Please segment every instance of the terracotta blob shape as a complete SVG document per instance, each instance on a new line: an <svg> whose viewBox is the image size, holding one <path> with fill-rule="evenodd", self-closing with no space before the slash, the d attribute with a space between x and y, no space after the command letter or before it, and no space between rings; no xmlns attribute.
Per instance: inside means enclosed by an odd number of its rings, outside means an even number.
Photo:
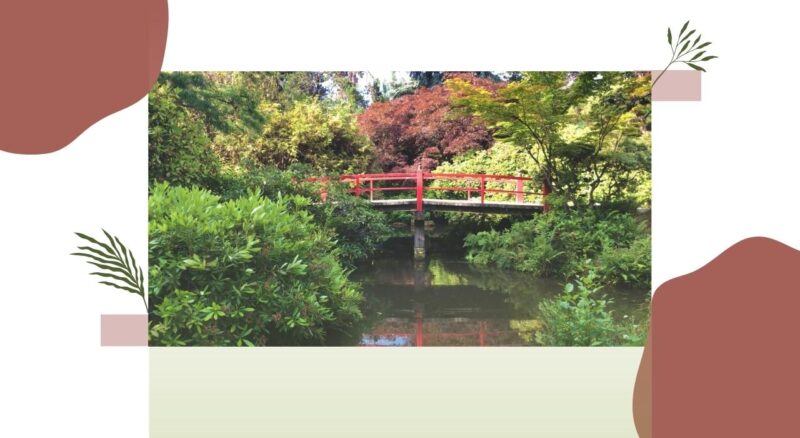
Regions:
<svg viewBox="0 0 800 438"><path fill-rule="evenodd" d="M0 150L25 154L39 154L53 152L66 146L90 126L106 116L131 105L146 95L156 80L161 67L166 43L168 17L167 0L81 0L59 1L29 0L3 0L0 4L0 49L3 65L0 83Z"/></svg>
<svg viewBox="0 0 800 438"><path fill-rule="evenodd" d="M675 437L777 437L800 436L800 424L796 418L800 401L800 349L798 319L800 304L800 252L772 239L757 237L740 241L696 272L668 281L656 290L653 300L651 336L645 349L634 392L634 416L640 437L668 438Z"/></svg>

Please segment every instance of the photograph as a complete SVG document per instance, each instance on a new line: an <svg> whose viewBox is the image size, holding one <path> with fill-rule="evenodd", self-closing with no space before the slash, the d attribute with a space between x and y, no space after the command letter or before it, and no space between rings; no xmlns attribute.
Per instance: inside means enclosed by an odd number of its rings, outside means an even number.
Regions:
<svg viewBox="0 0 800 438"><path fill-rule="evenodd" d="M651 72L630 71L319 71L163 71L148 95L149 178L148 182L149 340L150 346L642 346L647 338L651 291Z"/></svg>

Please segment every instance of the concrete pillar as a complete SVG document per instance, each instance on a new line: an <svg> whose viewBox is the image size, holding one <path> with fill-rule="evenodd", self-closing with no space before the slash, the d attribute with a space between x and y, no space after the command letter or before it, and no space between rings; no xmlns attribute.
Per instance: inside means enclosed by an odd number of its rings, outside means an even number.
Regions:
<svg viewBox="0 0 800 438"><path fill-rule="evenodd" d="M425 260L425 240L424 217L424 212L416 212L414 222L414 238L413 251L415 260Z"/></svg>

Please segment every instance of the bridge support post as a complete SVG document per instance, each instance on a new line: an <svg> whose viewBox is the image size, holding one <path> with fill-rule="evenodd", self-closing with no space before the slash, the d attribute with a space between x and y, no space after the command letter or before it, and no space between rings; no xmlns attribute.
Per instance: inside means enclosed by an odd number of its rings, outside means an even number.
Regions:
<svg viewBox="0 0 800 438"><path fill-rule="evenodd" d="M551 188L549 183L545 180L543 183L543 191L542 189L543 197L543 212L547 213L548 212L550 211L550 206L547 200L548 195L551 193Z"/></svg>
<svg viewBox="0 0 800 438"><path fill-rule="evenodd" d="M425 260L425 236L424 217L424 213L420 211L415 213L414 226L413 251L415 261L416 260Z"/></svg>

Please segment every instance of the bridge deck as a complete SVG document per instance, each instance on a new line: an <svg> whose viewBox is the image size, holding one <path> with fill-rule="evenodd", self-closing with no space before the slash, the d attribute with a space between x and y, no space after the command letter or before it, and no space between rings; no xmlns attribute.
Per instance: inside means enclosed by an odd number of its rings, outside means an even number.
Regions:
<svg viewBox="0 0 800 438"><path fill-rule="evenodd" d="M507 201L484 201L482 204L479 198L467 200L431 199L427 198L423 198L423 209L427 211L452 211L486 213L513 214L526 214L542 212L545 207L541 204ZM369 202L377 209L387 211L412 211L416 210L417 200L413 198L409 199L391 199L373 200Z"/></svg>

